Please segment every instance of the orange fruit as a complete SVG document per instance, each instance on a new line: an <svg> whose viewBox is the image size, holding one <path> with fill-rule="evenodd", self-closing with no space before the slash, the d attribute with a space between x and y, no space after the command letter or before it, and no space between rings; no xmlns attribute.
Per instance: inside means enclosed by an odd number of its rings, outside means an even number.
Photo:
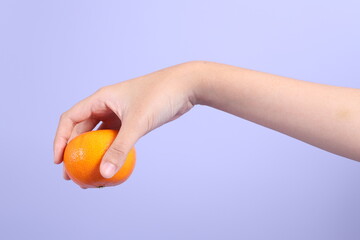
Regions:
<svg viewBox="0 0 360 240"><path fill-rule="evenodd" d="M118 132L119 131L107 129L105 130L101 130L86 132L76 137L69 142L66 147L63 160L65 168L69 176L74 182L83 187L90 188L96 188L119 185L128 179L134 169L136 158L135 148L132 148L127 157L123 165L117 173L113 177L108 179L103 177L100 172L100 164L103 156L116 137Z"/></svg>

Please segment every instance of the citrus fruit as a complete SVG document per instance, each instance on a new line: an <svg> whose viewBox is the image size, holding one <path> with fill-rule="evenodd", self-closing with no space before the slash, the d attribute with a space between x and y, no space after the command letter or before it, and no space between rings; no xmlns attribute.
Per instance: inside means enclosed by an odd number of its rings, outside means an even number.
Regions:
<svg viewBox="0 0 360 240"><path fill-rule="evenodd" d="M86 132L72 139L66 146L63 160L65 168L70 178L76 183L82 187L89 188L96 188L119 185L128 179L134 169L136 158L135 148L132 148L127 157L123 165L117 173L111 178L103 178L100 172L100 164L103 156L116 137L118 132L119 131L107 129L105 130L101 130Z"/></svg>

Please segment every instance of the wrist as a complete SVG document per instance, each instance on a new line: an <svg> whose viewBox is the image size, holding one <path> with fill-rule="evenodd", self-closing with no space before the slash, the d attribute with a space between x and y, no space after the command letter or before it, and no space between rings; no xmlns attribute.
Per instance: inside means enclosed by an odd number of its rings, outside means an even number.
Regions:
<svg viewBox="0 0 360 240"><path fill-rule="evenodd" d="M208 100L211 93L209 90L212 80L214 67L215 63L206 61L191 61L184 64L189 66L191 75L191 92L189 98L193 105L207 105Z"/></svg>

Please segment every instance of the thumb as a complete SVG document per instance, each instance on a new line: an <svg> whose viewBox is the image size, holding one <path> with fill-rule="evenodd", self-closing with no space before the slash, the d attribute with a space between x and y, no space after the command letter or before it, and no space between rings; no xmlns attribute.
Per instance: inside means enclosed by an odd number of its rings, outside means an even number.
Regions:
<svg viewBox="0 0 360 240"><path fill-rule="evenodd" d="M101 174L104 178L110 178L117 173L117 172L122 166L126 159L127 155L139 137L132 128L127 127L123 125L117 136L110 147L107 151L103 157L102 162L100 166L100 170Z"/></svg>

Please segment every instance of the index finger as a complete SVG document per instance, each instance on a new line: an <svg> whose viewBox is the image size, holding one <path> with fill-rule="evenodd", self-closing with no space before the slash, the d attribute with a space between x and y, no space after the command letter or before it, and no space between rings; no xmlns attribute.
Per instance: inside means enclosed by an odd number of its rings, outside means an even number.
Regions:
<svg viewBox="0 0 360 240"><path fill-rule="evenodd" d="M91 111L91 104L88 98L81 101L75 105L70 109L61 115L60 119L54 140L54 163L58 164L62 162L63 153L66 146L73 130L76 124L81 122L91 117L92 112Z"/></svg>

